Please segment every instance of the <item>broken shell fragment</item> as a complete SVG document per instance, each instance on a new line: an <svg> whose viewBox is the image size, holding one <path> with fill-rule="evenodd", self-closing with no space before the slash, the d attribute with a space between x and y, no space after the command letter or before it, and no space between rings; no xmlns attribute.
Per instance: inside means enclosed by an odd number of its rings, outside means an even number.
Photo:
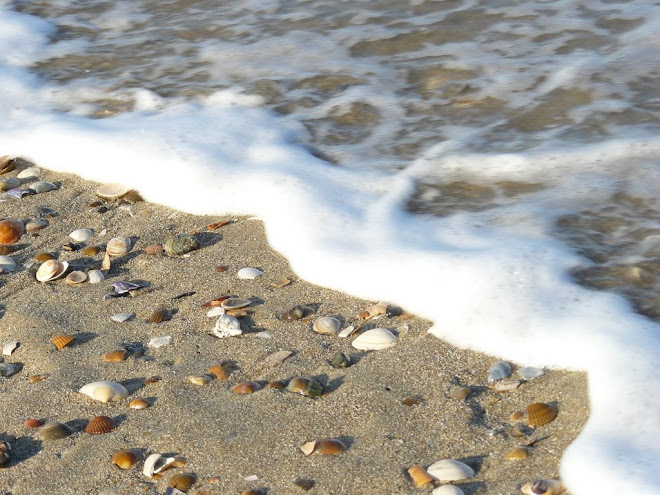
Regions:
<svg viewBox="0 0 660 495"><path fill-rule="evenodd" d="M242 331L240 326L240 322L234 317L226 314L220 316L216 322L215 326L213 330L213 335L219 338L223 338L241 335Z"/></svg>
<svg viewBox="0 0 660 495"><path fill-rule="evenodd" d="M436 478L429 473L421 466L417 465L412 465L407 471L416 487L421 487L436 480Z"/></svg>
<svg viewBox="0 0 660 495"><path fill-rule="evenodd" d="M7 343L3 346L2 352L4 356L9 356L15 352L20 346L20 342L18 341L12 341Z"/></svg>
<svg viewBox="0 0 660 495"><path fill-rule="evenodd" d="M543 375L546 371L542 368L533 367L529 366L525 366L517 370L518 375L520 375L523 379L527 380L531 380L538 377Z"/></svg>
<svg viewBox="0 0 660 495"><path fill-rule="evenodd" d="M517 389L522 383L520 380L501 380L494 382L491 386L492 389L499 392L505 391L509 391Z"/></svg>
<svg viewBox="0 0 660 495"><path fill-rule="evenodd" d="M44 425L39 431L37 435L40 440L45 441L50 441L65 438L71 435L73 432L66 424L58 422L49 422Z"/></svg>
<svg viewBox="0 0 660 495"><path fill-rule="evenodd" d="M393 347L397 342L397 336L385 328L374 328L376 329L368 330L360 335L352 341L352 346L357 349L362 350L379 350Z"/></svg>
<svg viewBox="0 0 660 495"><path fill-rule="evenodd" d="M68 346L76 340L75 336L68 335L64 334L60 334L62 335L57 335L51 338L51 342L55 345L58 351L65 347Z"/></svg>
<svg viewBox="0 0 660 495"><path fill-rule="evenodd" d="M387 308L387 304L383 302L378 302L378 303L371 307L367 309L369 319L370 318L374 318L380 315L386 314Z"/></svg>
<svg viewBox="0 0 660 495"><path fill-rule="evenodd" d="M117 349L105 352L102 356L103 361L112 363L124 361L127 355L127 350L122 348L123 349Z"/></svg>
<svg viewBox="0 0 660 495"><path fill-rule="evenodd" d="M341 326L341 322L337 318L326 316L322 316L314 321L313 325L313 329L316 333L324 335L335 335L338 333Z"/></svg>
<svg viewBox="0 0 660 495"><path fill-rule="evenodd" d="M41 282L45 282L56 279L60 277L65 273L68 268L68 262L61 262L55 259L49 259L42 263L38 269L36 273L36 279Z"/></svg>
<svg viewBox="0 0 660 495"><path fill-rule="evenodd" d="M444 482L461 480L473 477L475 474L474 470L469 466L459 461L452 459L444 459L433 464L427 469L428 473L435 477L439 480Z"/></svg>
<svg viewBox="0 0 660 495"><path fill-rule="evenodd" d="M554 420L558 413L557 409L552 405L544 403L535 403L527 406L526 410L528 419L528 426L535 428L544 425Z"/></svg>
<svg viewBox="0 0 660 495"><path fill-rule="evenodd" d="M139 459L138 455L134 451L130 450L121 450L114 453L110 461L120 468L124 470L132 469L137 463Z"/></svg>
<svg viewBox="0 0 660 495"><path fill-rule="evenodd" d="M498 361L490 367L488 374L488 382L491 383L507 378L512 375L512 368L510 363L503 361Z"/></svg>
<svg viewBox="0 0 660 495"><path fill-rule="evenodd" d="M337 439L325 439L321 440L307 442L300 447L301 450L307 457L313 453L317 453L323 455L338 455L344 452L348 449L344 443Z"/></svg>
<svg viewBox="0 0 660 495"><path fill-rule="evenodd" d="M111 256L122 256L126 254L131 250L132 244L131 239L127 237L116 237L109 240L106 246L106 253Z"/></svg>
<svg viewBox="0 0 660 495"><path fill-rule="evenodd" d="M111 319L116 322L120 323L128 321L135 317L135 313L120 313L118 314L114 314L110 316Z"/></svg>
<svg viewBox="0 0 660 495"><path fill-rule="evenodd" d="M37 194L51 191L56 189L59 187L55 184L47 181L38 181L30 184L28 188L32 190Z"/></svg>
<svg viewBox="0 0 660 495"><path fill-rule="evenodd" d="M93 434L103 434L108 433L113 430L114 426L110 417L104 416L98 416L91 419L87 425L84 430L86 433Z"/></svg>
<svg viewBox="0 0 660 495"><path fill-rule="evenodd" d="M93 399L103 403L120 401L128 396L129 394L128 390L121 384L111 381L98 381L87 384L79 390L79 393L86 395Z"/></svg>
<svg viewBox="0 0 660 495"><path fill-rule="evenodd" d="M23 222L16 220L8 219L4 219L0 221L0 245L5 244L12 244L18 241L25 231L24 227Z"/></svg>
<svg viewBox="0 0 660 495"><path fill-rule="evenodd" d="M115 200L120 198L126 195L132 190L127 187L120 184L106 184L97 188L96 193L99 197L106 199Z"/></svg>
<svg viewBox="0 0 660 495"><path fill-rule="evenodd" d="M76 270L69 273L65 280L67 284L72 285L78 285L83 283L88 280L88 276L85 272Z"/></svg>
<svg viewBox="0 0 660 495"><path fill-rule="evenodd" d="M129 408L137 410L141 410L145 409L149 407L149 404L145 399L141 398L133 398L129 403Z"/></svg>
<svg viewBox="0 0 660 495"><path fill-rule="evenodd" d="M93 230L84 228L75 230L69 234L70 238L77 242L84 242L90 238L93 234Z"/></svg>
<svg viewBox="0 0 660 495"><path fill-rule="evenodd" d="M526 495L560 495L566 491L566 487L560 480L554 479L539 479L525 484L521 489L522 493Z"/></svg>
<svg viewBox="0 0 660 495"><path fill-rule="evenodd" d="M241 279L251 280L256 278L262 275L263 273L262 271L256 268L250 267L246 267L239 270L237 274L238 278Z"/></svg>
<svg viewBox="0 0 660 495"><path fill-rule="evenodd" d="M238 394L251 394L259 389L261 387L257 383L249 381L246 381L238 383L231 388L232 392Z"/></svg>
<svg viewBox="0 0 660 495"><path fill-rule="evenodd" d="M144 463L143 472L144 475L150 478L172 466L176 461L177 459L173 457L164 457L159 454L155 453L148 456Z"/></svg>

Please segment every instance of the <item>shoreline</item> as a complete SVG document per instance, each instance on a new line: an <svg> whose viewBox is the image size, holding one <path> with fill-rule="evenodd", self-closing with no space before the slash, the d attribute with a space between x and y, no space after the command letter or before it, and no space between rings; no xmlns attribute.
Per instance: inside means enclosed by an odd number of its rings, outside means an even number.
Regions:
<svg viewBox="0 0 660 495"><path fill-rule="evenodd" d="M196 216L148 203L103 202L104 213L89 204L100 199L94 193L99 184L70 175L43 170L40 180L60 182L57 190L2 202L3 217L24 220L37 218L38 207L46 207L58 214L48 218L49 225L33 237L26 233L17 243L23 248L9 255L20 265L31 262L37 253L47 251L70 263L71 269L99 269L103 253L93 256L61 249L74 229L91 228L95 234L83 244L102 246L113 236L130 236L134 244L129 254L115 259L104 283L70 286L63 280L39 284L27 269L0 275L0 329L3 343L17 339L22 345L3 361L23 364L20 372L2 380L2 439L12 442L11 462L4 468L0 488L17 495L57 490L60 494L87 493L163 493L171 476L192 471L198 480L189 493L228 493L257 488L268 494L305 493L294 481L301 478L315 481L309 493L431 493L430 485L416 490L405 471L414 464L427 466L446 457L461 460L476 469L475 477L456 483L467 494L519 493L521 485L534 479L558 477L560 455L577 435L589 416L585 373L551 370L510 392L496 392L487 386L488 369L498 358L454 347L426 333L431 324L421 319L379 316L366 324L396 330L400 337L394 348L366 353L350 347L351 339L312 333L312 321L319 316L338 316L343 327L366 323L357 316L375 303L310 284L294 276L286 260L268 246L262 222L245 217ZM527 460L504 460L503 454L530 438L510 438L510 414L538 401L558 404L558 419L538 429L539 440L530 447ZM202 304L226 293L253 301L241 321L243 336L220 339L210 335L216 318L208 318ZM142 457L155 452L185 458L185 465L166 471L161 480L150 480L141 474L141 466L122 472L109 459L119 449L136 449ZM295 376L315 377L327 388L325 396L314 398L266 388L245 396L233 394L229 387L241 381L289 380ZM184 257L150 256L141 249L179 233L192 233L202 246ZM101 404L75 392L86 383L109 379L127 385L130 397L117 403ZM66 422L75 432L65 439L40 443L37 430L22 425L27 418ZM299 448L304 442L324 438L341 438L349 449L339 456L303 455ZM236 368L227 381L213 380L201 387L187 380L221 361L231 361ZM145 356L116 363L102 362L102 353L131 344L145 348ZM103 300L111 281L126 280L144 286L132 296ZM88 420L97 415L111 416L116 428L104 436L83 433ZM308 313L301 321L285 322L276 317L296 305L306 306ZM49 339L60 332L76 335L77 344L57 351ZM282 349L294 353L279 366L263 367L264 358ZM355 363L347 368L334 369L327 361L341 350ZM239 280L235 274L243 267L257 267L265 273L254 280ZM162 307L173 314L169 321L148 324L149 315ZM138 396L146 397L151 406L141 411L128 409L128 399ZM156 349L146 346L152 337L172 336L172 344ZM449 392L461 386L469 389L467 400L452 399ZM122 323L111 321L110 314L136 313L135 319ZM206 225L218 221L232 222L210 233ZM29 383L28 376L49 375L44 381ZM15 177L24 166L0 177ZM276 288L285 276L292 283ZM145 384L153 375L161 380Z"/></svg>

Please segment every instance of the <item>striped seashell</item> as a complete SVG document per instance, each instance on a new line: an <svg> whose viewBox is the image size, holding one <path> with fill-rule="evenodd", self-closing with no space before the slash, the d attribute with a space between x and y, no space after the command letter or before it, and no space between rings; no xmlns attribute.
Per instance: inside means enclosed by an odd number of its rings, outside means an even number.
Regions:
<svg viewBox="0 0 660 495"><path fill-rule="evenodd" d="M37 280L41 282L45 282L56 279L60 277L65 273L68 268L68 262L61 262L55 259L49 259L42 263L38 269L35 276Z"/></svg>
<svg viewBox="0 0 660 495"><path fill-rule="evenodd" d="M0 221L0 244L12 244L18 241L25 231L24 227L23 222L16 220L8 219L4 219Z"/></svg>
<svg viewBox="0 0 660 495"><path fill-rule="evenodd" d="M183 473L172 476L168 483L170 487L183 492L187 492L195 483L197 481L197 477L192 473Z"/></svg>
<svg viewBox="0 0 660 495"><path fill-rule="evenodd" d="M474 470L469 466L459 461L452 459L444 459L433 464L428 468L427 472L439 480L444 482L461 480L473 477L475 474Z"/></svg>
<svg viewBox="0 0 660 495"><path fill-rule="evenodd" d="M360 335L352 341L352 346L357 349L362 350L379 350L393 347L397 342L398 338L393 333L386 329L382 328L374 328L376 329L368 330Z"/></svg>
<svg viewBox="0 0 660 495"><path fill-rule="evenodd" d="M108 433L114 429L114 426L110 417L104 416L98 416L91 419L87 425L84 430L86 433L93 434L103 434Z"/></svg>
<svg viewBox="0 0 660 495"><path fill-rule="evenodd" d="M62 335L57 335L51 338L51 342L56 346L57 350L60 350L65 347L69 345L76 340L76 337L71 335L61 334Z"/></svg>
<svg viewBox="0 0 660 495"><path fill-rule="evenodd" d="M109 240L106 246L106 253L111 256L122 256L126 254L131 250L132 244L131 239L126 237L116 237Z"/></svg>
<svg viewBox="0 0 660 495"><path fill-rule="evenodd" d="M436 478L430 474L421 466L417 465L412 465L407 471L416 487L421 487L436 480Z"/></svg>
<svg viewBox="0 0 660 495"><path fill-rule="evenodd" d="M239 394L251 394L259 389L261 387L257 383L249 381L246 381L238 383L231 388L232 392Z"/></svg>
<svg viewBox="0 0 660 495"><path fill-rule="evenodd" d="M134 451L130 450L121 450L114 453L111 459L111 462L121 469L125 470L132 469L136 465L139 460L139 456Z"/></svg>
<svg viewBox="0 0 660 495"><path fill-rule="evenodd" d="M171 319L171 314L169 310L164 309L160 309L153 312L152 314L147 320L148 323L161 323L167 321Z"/></svg>
<svg viewBox="0 0 660 495"><path fill-rule="evenodd" d="M432 492L432 495L464 495L464 491L456 485L447 484L435 488Z"/></svg>
<svg viewBox="0 0 660 495"><path fill-rule="evenodd" d="M556 408L549 404L545 403L534 403L527 406L526 410L528 419L528 426L535 428L544 425L554 420L557 416L558 412Z"/></svg>
<svg viewBox="0 0 660 495"><path fill-rule="evenodd" d="M337 318L326 316L322 316L315 320L313 324L313 329L316 333L324 335L336 335L339 331L341 326L341 322Z"/></svg>

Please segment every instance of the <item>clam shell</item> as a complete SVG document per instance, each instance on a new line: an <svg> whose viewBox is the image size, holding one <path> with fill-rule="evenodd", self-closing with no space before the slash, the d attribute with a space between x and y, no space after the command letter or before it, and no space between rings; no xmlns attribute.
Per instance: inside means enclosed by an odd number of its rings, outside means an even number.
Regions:
<svg viewBox="0 0 660 495"><path fill-rule="evenodd" d="M170 467L176 462L176 458L172 457L164 457L159 454L155 453L148 456L144 463L143 472L144 475L150 478L152 478L154 474L157 474Z"/></svg>
<svg viewBox="0 0 660 495"><path fill-rule="evenodd" d="M432 491L432 495L464 495L464 491L460 488L454 485L446 484L436 488Z"/></svg>
<svg viewBox="0 0 660 495"><path fill-rule="evenodd" d="M103 434L108 433L114 429L114 426L110 417L104 416L98 416L91 419L87 425L84 430L86 433L93 434Z"/></svg>
<svg viewBox="0 0 660 495"><path fill-rule="evenodd" d="M87 274L88 278L88 282L91 284L97 284L101 282L106 278L100 270L90 270Z"/></svg>
<svg viewBox="0 0 660 495"><path fill-rule="evenodd" d="M109 240L106 246L106 253L111 256L122 256L126 254L130 251L132 247L132 243L130 238L126 237L116 237Z"/></svg>
<svg viewBox="0 0 660 495"><path fill-rule="evenodd" d="M262 275L263 273L262 271L256 268L250 267L245 267L238 271L237 275L239 279L247 279L249 280L254 279Z"/></svg>
<svg viewBox="0 0 660 495"><path fill-rule="evenodd" d="M38 181L30 184L28 187L37 193L42 193L51 191L57 189L57 185L53 183L46 181Z"/></svg>
<svg viewBox="0 0 660 495"><path fill-rule="evenodd" d="M13 271L17 269L17 265L14 261L13 259L8 256L3 255L1 256L0 257L0 269L1 267L4 272L9 272Z"/></svg>
<svg viewBox="0 0 660 495"><path fill-rule="evenodd" d="M114 314L109 317L113 320L113 321L121 323L130 320L135 317L135 313L120 313L118 314Z"/></svg>
<svg viewBox="0 0 660 495"><path fill-rule="evenodd" d="M397 342L397 336L396 336L388 330L383 328L374 328L376 329L368 330L360 335L352 341L352 346L357 349L362 350L378 350L393 347Z"/></svg>
<svg viewBox="0 0 660 495"><path fill-rule="evenodd" d="M75 230L69 234L70 238L77 242L84 242L90 238L93 234L93 230L84 228Z"/></svg>
<svg viewBox="0 0 660 495"><path fill-rule="evenodd" d="M7 378L17 373L21 370L21 365L14 363L0 363L0 377L3 377Z"/></svg>
<svg viewBox="0 0 660 495"><path fill-rule="evenodd" d="M25 230L23 223L21 221L9 219L4 219L0 221L0 244L12 244L18 241L23 234Z"/></svg>
<svg viewBox="0 0 660 495"><path fill-rule="evenodd" d="M52 253L46 252L41 252L36 255L34 259L37 261L42 263L49 260L55 259L55 257Z"/></svg>
<svg viewBox="0 0 660 495"><path fill-rule="evenodd" d="M234 317L226 314L220 316L216 322L213 332L214 335L219 338L223 338L241 335L242 331L240 326L240 322Z"/></svg>
<svg viewBox="0 0 660 495"><path fill-rule="evenodd" d="M38 178L41 174L41 170L40 168L35 166L31 166L23 170L17 174L17 179L21 179Z"/></svg>
<svg viewBox="0 0 660 495"><path fill-rule="evenodd" d="M280 390L286 387L286 385L284 381L280 380L271 380L273 381L269 381L265 388L272 388L270 389Z"/></svg>
<svg viewBox="0 0 660 495"><path fill-rule="evenodd" d="M430 474L421 466L417 465L412 465L407 471L416 487L421 487L436 480L436 478Z"/></svg>
<svg viewBox="0 0 660 495"><path fill-rule="evenodd" d="M295 393L301 393L308 388L310 381L308 378L302 377L297 377L290 380L286 388L289 391Z"/></svg>
<svg viewBox="0 0 660 495"><path fill-rule="evenodd" d="M444 459L433 464L427 469L428 473L435 477L439 480L444 482L461 480L473 477L475 474L474 470L469 466L459 461L452 459Z"/></svg>
<svg viewBox="0 0 660 495"><path fill-rule="evenodd" d="M139 460L139 456L135 452L131 450L121 450L114 453L111 459L111 461L120 468L125 470L132 469L136 465Z"/></svg>
<svg viewBox="0 0 660 495"><path fill-rule="evenodd" d="M504 454L503 457L508 460L522 460L526 459L529 455L528 449L524 447L517 447L509 451Z"/></svg>
<svg viewBox="0 0 660 495"><path fill-rule="evenodd" d="M221 301L221 307L227 310L238 309L243 308L248 306L253 302L249 299L229 298Z"/></svg>
<svg viewBox="0 0 660 495"><path fill-rule="evenodd" d="M219 380L227 380L230 376L233 370L231 366L226 364L221 364L210 367L207 371L212 374Z"/></svg>
<svg viewBox="0 0 660 495"><path fill-rule="evenodd" d="M127 350L122 348L123 349L117 349L105 352L102 356L103 361L112 363L124 361L127 355Z"/></svg>
<svg viewBox="0 0 660 495"><path fill-rule="evenodd" d="M12 177L9 177L5 178L0 178L0 191L7 191L11 189L19 187L21 184L20 180L16 178Z"/></svg>
<svg viewBox="0 0 660 495"><path fill-rule="evenodd" d="M560 480L552 479L538 479L524 485L521 489L522 493L526 495L560 495L566 491L566 487Z"/></svg>
<svg viewBox="0 0 660 495"><path fill-rule="evenodd" d="M43 262L36 272L36 279L41 282L45 282L56 279L60 277L65 273L68 268L68 262L61 262L55 259L50 259Z"/></svg>
<svg viewBox="0 0 660 495"><path fill-rule="evenodd" d="M67 276L65 280L67 284L72 285L76 285L81 284L88 280L88 275L82 271L77 270L72 272Z"/></svg>
<svg viewBox="0 0 660 495"><path fill-rule="evenodd" d="M148 408L149 404L145 399L141 398L133 398L129 403L129 407L132 409L138 410L142 410Z"/></svg>
<svg viewBox="0 0 660 495"><path fill-rule="evenodd" d="M192 375L188 376L188 380L194 385L203 386L209 383L212 379L213 378L209 375L201 374L203 375Z"/></svg>
<svg viewBox="0 0 660 495"><path fill-rule="evenodd" d="M32 418L28 419L24 422L25 426L29 428L37 428L43 426L44 423L40 420Z"/></svg>
<svg viewBox="0 0 660 495"><path fill-rule="evenodd" d="M348 448L344 443L337 439L324 439L316 442L316 446L313 452L323 455L338 455L346 451Z"/></svg>
<svg viewBox="0 0 660 495"><path fill-rule="evenodd" d="M470 393L470 389L466 387L459 387L451 390L449 393L450 398L456 399L459 400L464 400L468 397Z"/></svg>
<svg viewBox="0 0 660 495"><path fill-rule="evenodd" d="M86 246L82 251L85 256L96 256L100 251L101 253L101 248L97 246Z"/></svg>
<svg viewBox="0 0 660 495"><path fill-rule="evenodd" d="M20 347L20 342L18 341L12 341L7 343L3 346L2 351L3 355L8 356L9 356L14 353L13 352Z"/></svg>
<svg viewBox="0 0 660 495"><path fill-rule="evenodd" d="M512 368L510 363L503 361L498 361L490 367L488 374L488 382L491 383L502 379L507 378L512 375Z"/></svg>
<svg viewBox="0 0 660 495"><path fill-rule="evenodd" d="M51 342L56 346L57 350L59 350L69 345L76 340L75 336L68 335L64 334L60 334L55 336L51 338Z"/></svg>
<svg viewBox="0 0 660 495"><path fill-rule="evenodd" d="M6 173L14 169L16 164L16 159L11 157L10 155L0 156L0 174Z"/></svg>
<svg viewBox="0 0 660 495"><path fill-rule="evenodd" d="M244 381L234 385L231 389L232 392L238 394L250 394L260 389L260 387L257 383L249 381Z"/></svg>
<svg viewBox="0 0 660 495"><path fill-rule="evenodd" d="M120 184L113 183L111 184L106 184L97 188L96 193L99 196L106 199L116 200L128 194L131 190L130 188Z"/></svg>
<svg viewBox="0 0 660 495"><path fill-rule="evenodd" d="M110 381L98 381L87 384L80 389L79 393L86 395L93 399L103 403L112 402L116 402L126 398L129 394L128 390L122 385L118 383Z"/></svg>
<svg viewBox="0 0 660 495"><path fill-rule="evenodd" d="M187 492L195 483L197 481L197 477L192 473L183 473L172 476L168 483L169 486L183 492Z"/></svg>
<svg viewBox="0 0 660 495"><path fill-rule="evenodd" d="M30 233L38 231L43 229L49 225L49 223L45 220L35 220L27 223L25 226L26 231Z"/></svg>
<svg viewBox="0 0 660 495"><path fill-rule="evenodd" d="M325 335L336 335L339 331L341 326L341 322L337 319L333 317L326 316L322 316L314 321L313 326L314 332Z"/></svg>
<svg viewBox="0 0 660 495"><path fill-rule="evenodd" d="M554 420L558 413L557 409L550 404L542 403L534 403L527 406L526 410L528 419L528 426L535 428L544 425Z"/></svg>
<svg viewBox="0 0 660 495"><path fill-rule="evenodd" d="M62 423L58 422L49 422L44 425L39 431L37 435L41 441L50 441L65 438L71 435L73 432L68 426Z"/></svg>

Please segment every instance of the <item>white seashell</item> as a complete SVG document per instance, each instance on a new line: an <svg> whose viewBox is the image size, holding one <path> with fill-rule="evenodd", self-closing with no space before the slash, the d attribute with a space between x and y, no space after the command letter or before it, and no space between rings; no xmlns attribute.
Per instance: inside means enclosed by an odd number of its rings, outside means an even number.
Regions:
<svg viewBox="0 0 660 495"><path fill-rule="evenodd" d="M131 189L123 185L119 184L106 184L101 186L96 190L96 194L102 198L111 199L118 199L127 194Z"/></svg>
<svg viewBox="0 0 660 495"><path fill-rule="evenodd" d="M150 340L147 345L149 347L157 349L158 348L166 346L171 344L171 336L162 336L158 337L155 337Z"/></svg>
<svg viewBox="0 0 660 495"><path fill-rule="evenodd" d="M363 333L353 340L352 345L355 348L361 350L378 350L393 347L397 342L397 336L396 336L388 330L383 328L374 328L376 329L369 330Z"/></svg>
<svg viewBox="0 0 660 495"><path fill-rule="evenodd" d="M512 368L510 363L503 361L498 361L490 367L488 374L488 382L491 383L511 376L512 372Z"/></svg>
<svg viewBox="0 0 660 495"><path fill-rule="evenodd" d="M14 351L20 347L20 342L18 341L13 341L6 343L3 347L2 351L3 355L10 356Z"/></svg>
<svg viewBox="0 0 660 495"><path fill-rule="evenodd" d="M546 371L542 368L533 367L529 366L521 368L517 370L518 375L522 377L522 378L526 380L530 380L538 377L543 375Z"/></svg>
<svg viewBox="0 0 660 495"><path fill-rule="evenodd" d="M88 280L88 275L84 272L77 270L78 271L73 271L67 276L65 280L68 284L73 285L78 285L83 283Z"/></svg>
<svg viewBox="0 0 660 495"><path fill-rule="evenodd" d="M105 278L104 274L99 270L90 270L87 275L88 275L88 282L91 284L97 284L103 281Z"/></svg>
<svg viewBox="0 0 660 495"><path fill-rule="evenodd" d="M464 495L464 491L460 488L454 485L446 484L448 485L443 485L436 488L432 491L432 495Z"/></svg>
<svg viewBox="0 0 660 495"><path fill-rule="evenodd" d="M254 279L262 275L264 273L263 272L255 268L250 267L246 267L241 269L240 269L237 274L238 278L241 279Z"/></svg>
<svg viewBox="0 0 660 495"><path fill-rule="evenodd" d="M36 181L38 182L31 183L28 187L33 190L37 193L42 193L50 191L57 189L56 185L50 182L44 181Z"/></svg>
<svg viewBox="0 0 660 495"><path fill-rule="evenodd" d="M528 495L560 495L566 491L566 487L560 480L554 479L539 479L525 484L521 489L522 493Z"/></svg>
<svg viewBox="0 0 660 495"><path fill-rule="evenodd" d="M213 332L214 335L219 338L223 338L241 335L242 331L240 327L240 322L235 317L225 314L220 316L216 322Z"/></svg>
<svg viewBox="0 0 660 495"><path fill-rule="evenodd" d="M126 398L129 394L128 390L121 384L111 381L98 381L87 384L79 390L79 393L83 394L103 403L112 402L116 402Z"/></svg>
<svg viewBox="0 0 660 495"><path fill-rule="evenodd" d="M53 259L44 262L39 268L36 273L37 280L41 282L45 282L59 278L65 273L68 268L68 263L64 261L63 262Z"/></svg>
<svg viewBox="0 0 660 495"><path fill-rule="evenodd" d="M325 335L336 335L339 330L341 326L341 322L337 319L333 317L326 316L322 316L315 320L312 327L314 332Z"/></svg>
<svg viewBox="0 0 660 495"><path fill-rule="evenodd" d="M345 338L351 336L357 329L357 327L351 325L338 333L338 337Z"/></svg>
<svg viewBox="0 0 660 495"><path fill-rule="evenodd" d="M428 473L442 481L454 481L461 480L473 477L475 474L474 470L469 466L459 461L452 459L444 459L433 464L427 469Z"/></svg>
<svg viewBox="0 0 660 495"><path fill-rule="evenodd" d="M8 256L3 255L1 256L0 257L0 268L2 268L4 272L9 272L13 271L17 269L17 265L12 258Z"/></svg>
<svg viewBox="0 0 660 495"><path fill-rule="evenodd" d="M0 191L7 191L14 188L18 187L22 184L21 183L17 178L11 177L7 177L9 178L0 178Z"/></svg>
<svg viewBox="0 0 660 495"><path fill-rule="evenodd" d="M34 232L40 230L41 230L49 225L48 221L42 220L34 220L36 221L31 221L27 223L25 227L27 232Z"/></svg>
<svg viewBox="0 0 660 495"><path fill-rule="evenodd" d="M106 246L106 253L111 256L122 256L126 254L131 250L132 244L130 239L126 237L116 237L109 240Z"/></svg>
<svg viewBox="0 0 660 495"><path fill-rule="evenodd" d="M113 320L113 321L121 323L129 320L135 317L135 313L121 313L119 314L114 314L109 317Z"/></svg>
<svg viewBox="0 0 660 495"><path fill-rule="evenodd" d="M148 456L145 460L143 470L143 474L148 477L152 478L154 474L157 474L171 466L176 462L176 458L172 457L164 457L161 455L156 453Z"/></svg>
<svg viewBox="0 0 660 495"><path fill-rule="evenodd" d="M20 179L36 178L40 177L41 173L41 169L40 168L35 166L31 166L23 170L19 173L17 174L17 178Z"/></svg>
<svg viewBox="0 0 660 495"><path fill-rule="evenodd" d="M212 308L208 310L206 314L209 318L213 317L217 317L225 314L225 310L222 306L218 306Z"/></svg>
<svg viewBox="0 0 660 495"><path fill-rule="evenodd" d="M77 229L70 233L69 236L72 239L77 242L83 242L87 240L93 235L93 231L90 229Z"/></svg>

